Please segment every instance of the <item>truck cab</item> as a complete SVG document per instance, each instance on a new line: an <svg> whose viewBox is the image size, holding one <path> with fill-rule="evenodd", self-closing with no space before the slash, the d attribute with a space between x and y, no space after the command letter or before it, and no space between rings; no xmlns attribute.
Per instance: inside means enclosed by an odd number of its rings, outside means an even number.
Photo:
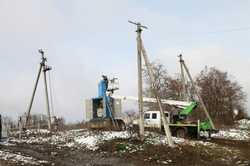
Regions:
<svg viewBox="0 0 250 166"><path fill-rule="evenodd" d="M162 121L161 116L159 111L146 111L144 114L144 125L145 127L154 128L161 128L162 124ZM168 122L170 122L169 112L168 114L168 112L164 112L166 119L167 117Z"/></svg>
<svg viewBox="0 0 250 166"><path fill-rule="evenodd" d="M174 136L183 138L188 137L192 137L199 138L200 128L199 120L197 123L180 123L174 120L175 115L173 113L172 116L169 112L165 111L164 113L167 121L169 122L169 126L172 134ZM144 126L149 129L157 129L161 131L163 130L163 123L161 117L160 111L146 111L144 114Z"/></svg>

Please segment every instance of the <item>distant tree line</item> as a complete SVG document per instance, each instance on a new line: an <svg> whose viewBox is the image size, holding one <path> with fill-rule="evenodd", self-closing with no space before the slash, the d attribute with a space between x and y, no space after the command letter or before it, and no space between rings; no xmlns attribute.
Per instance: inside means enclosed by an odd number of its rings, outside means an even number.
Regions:
<svg viewBox="0 0 250 166"><path fill-rule="evenodd" d="M219 125L232 125L235 120L248 117L245 106L246 100L246 94L243 89L238 82L232 79L229 73L220 70L214 67L205 67L200 73L193 78L196 86L214 122ZM189 90L188 91L187 95L191 100L195 92L191 86L190 82L186 82L185 86L183 86L180 75L172 76L169 75L164 65L156 62L151 64L152 65L156 80L154 86L158 91L161 98L167 99L180 100L187 100L183 96L184 88ZM145 79L144 90L144 95L149 97L153 97L151 91L149 79L147 71L143 69L144 81ZM202 119L206 118L203 112L199 107L192 113L192 118L197 118ZM150 109L157 109L157 104L144 104ZM171 111L172 107L165 105L164 108Z"/></svg>

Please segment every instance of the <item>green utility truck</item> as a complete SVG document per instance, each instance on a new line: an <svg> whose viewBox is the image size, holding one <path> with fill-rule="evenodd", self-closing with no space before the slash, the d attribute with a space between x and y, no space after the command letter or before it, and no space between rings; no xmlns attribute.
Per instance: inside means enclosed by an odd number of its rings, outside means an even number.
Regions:
<svg viewBox="0 0 250 166"><path fill-rule="evenodd" d="M200 137L200 133L201 131L206 132L208 132L209 137L211 133L216 132L216 130L212 128L212 126L209 120L201 121L200 120L194 121L190 121L189 118L194 109L197 107L198 103L194 101L192 102L187 102L168 100L174 102L175 104L167 102L167 103L175 106L180 108L174 108L177 110L169 112L165 111L164 113L169 123L169 125L171 132L173 136L185 138L186 137L198 138ZM144 126L147 128L157 128L163 130L163 125L161 116L160 111L153 111L149 110L151 111L146 111L144 114Z"/></svg>

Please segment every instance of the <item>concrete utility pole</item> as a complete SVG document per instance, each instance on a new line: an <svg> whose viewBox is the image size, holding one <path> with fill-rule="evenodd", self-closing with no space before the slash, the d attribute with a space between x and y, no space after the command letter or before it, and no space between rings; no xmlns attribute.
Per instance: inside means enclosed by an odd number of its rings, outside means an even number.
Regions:
<svg viewBox="0 0 250 166"><path fill-rule="evenodd" d="M143 100L142 91L143 89L142 84L142 57L141 55L142 51L141 44L140 39L141 41L141 36L142 28L147 29L147 27L142 25L139 23L135 23L131 21L128 22L134 24L137 26L137 31L136 29L137 35L137 57L138 79L138 98L139 116L140 118L139 123L139 135L141 140L143 141L144 139L144 119L143 104Z"/></svg>
<svg viewBox="0 0 250 166"><path fill-rule="evenodd" d="M141 38L141 34L142 28L148 29L147 28L146 26L142 26L140 23L136 23L131 21L128 22L134 24L137 26L137 41L138 57L139 61L138 66L138 76L140 76L138 80L138 86L139 90L138 95L139 104L140 118L140 136L143 136L144 138L144 120L142 106L143 99L142 96L142 86L141 67L141 57L142 59L141 53L143 56L144 60L147 70L149 74L152 91L155 97L158 104L164 127L165 132L166 136L166 142L168 142L169 146L174 146L173 140L172 139L170 130L169 125L169 123L166 118L162 107L161 100L159 96L158 92L155 86L155 79L152 68L149 61L148 57Z"/></svg>
<svg viewBox="0 0 250 166"><path fill-rule="evenodd" d="M180 62L181 76L181 82L183 91L181 93L181 99L186 100L184 101L189 101L189 100L186 87L185 78L184 71L183 67L182 60L181 56L177 56L180 57Z"/></svg>
<svg viewBox="0 0 250 166"><path fill-rule="evenodd" d="M145 49L143 45L142 40L141 41L142 53L144 58L145 64L147 68L149 74L151 85L152 90L155 97L157 101L159 108L163 123L164 127L164 129L166 136L166 142L168 142L169 146L171 147L175 146L174 145L172 138L171 133L169 126L169 122L166 118L163 110L161 100L157 89L155 83L156 82L154 74L150 63Z"/></svg>
<svg viewBox="0 0 250 166"><path fill-rule="evenodd" d="M211 125L212 129L215 129L214 123L213 122L205 105L203 100L194 84L194 82L188 68L185 63L183 59L181 53L179 56L181 65L185 70L190 81L192 85L192 89L194 89L194 91L197 96L202 108L203 108L204 111Z"/></svg>
<svg viewBox="0 0 250 166"><path fill-rule="evenodd" d="M46 101L46 105L48 120L48 129L51 130L51 123L50 108L49 103L48 88L47 81L46 72L52 69L50 66L46 65L47 59L44 55L44 51L41 49L38 50L41 55L42 59L42 61L41 61L38 73L35 84L32 95L28 109L26 118L25 123L25 129L28 125L28 123L30 116L30 114L34 99L36 91L40 77L42 70L44 74L44 79L45 93Z"/></svg>

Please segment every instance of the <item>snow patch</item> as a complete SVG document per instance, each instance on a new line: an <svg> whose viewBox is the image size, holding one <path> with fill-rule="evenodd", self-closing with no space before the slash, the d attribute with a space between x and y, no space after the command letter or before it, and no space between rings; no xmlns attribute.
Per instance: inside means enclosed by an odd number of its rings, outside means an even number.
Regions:
<svg viewBox="0 0 250 166"><path fill-rule="evenodd" d="M229 129L227 130L219 130L219 132L211 135L212 137L217 138L231 139L236 140L249 140L250 138L250 132L246 130L236 129Z"/></svg>
<svg viewBox="0 0 250 166"><path fill-rule="evenodd" d="M98 144L104 141L110 140L118 138L123 138L121 139L129 138L130 135L129 134L127 131L119 131L121 132L115 131L103 131L105 132L100 132L96 133L86 132L86 135L80 136L75 138L74 141L79 144L86 146L88 149L93 150L97 150L98 148Z"/></svg>
<svg viewBox="0 0 250 166"><path fill-rule="evenodd" d="M75 142L79 144L84 145L89 149L92 150L94 150L98 149L97 145L96 147L98 140L96 137L92 136L83 137L79 136L81 137L75 138Z"/></svg>
<svg viewBox="0 0 250 166"><path fill-rule="evenodd" d="M241 129L250 129L250 120L246 119L242 119L237 122L238 123L238 127Z"/></svg>
<svg viewBox="0 0 250 166"><path fill-rule="evenodd" d="M64 132L59 132L50 136L46 135L49 133L45 132L39 135L35 135L33 134L37 132L35 131L29 132L30 136L22 138L23 139L10 138L10 142L13 143L18 143L37 144L42 144L46 143L54 145L70 147L80 147L82 146L87 148L91 150L95 150L98 149L98 144L103 142L104 141L111 140L117 138L129 138L130 136L129 132L125 131L101 131L97 132L91 131L85 129L82 129L78 130L71 130Z"/></svg>
<svg viewBox="0 0 250 166"><path fill-rule="evenodd" d="M2 142L0 142L0 145L7 146L14 146L16 144L9 143L7 139L6 141Z"/></svg>
<svg viewBox="0 0 250 166"><path fill-rule="evenodd" d="M150 132L146 131L145 133L146 141L145 139L146 143L155 144L167 144L166 140L166 136L155 132ZM175 144L181 144L188 140L186 140L182 138L172 137L173 140Z"/></svg>
<svg viewBox="0 0 250 166"><path fill-rule="evenodd" d="M16 163L20 163L19 162L26 164L35 165L40 165L42 163L48 163L48 161L41 160L37 160L31 157L24 156L19 153L19 154L12 153L7 151L4 151L0 150L0 159L5 160L12 161Z"/></svg>

